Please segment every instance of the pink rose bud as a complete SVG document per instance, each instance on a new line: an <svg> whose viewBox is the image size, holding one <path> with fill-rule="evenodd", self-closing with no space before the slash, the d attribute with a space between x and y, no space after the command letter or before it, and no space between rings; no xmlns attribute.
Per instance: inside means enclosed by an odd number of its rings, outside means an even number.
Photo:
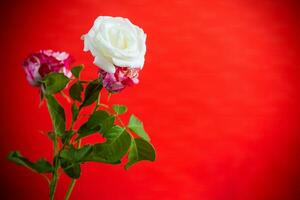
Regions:
<svg viewBox="0 0 300 200"><path fill-rule="evenodd" d="M41 50L38 52L34 53L30 55L24 60L23 65L26 75L26 77L29 83L34 86L40 86L42 78L51 72L65 73L64 74L65 76L70 77L71 77L70 66L73 60L68 53L64 52L60 52L51 50Z"/></svg>
<svg viewBox="0 0 300 200"><path fill-rule="evenodd" d="M109 92L113 93L117 93L123 90L125 87L135 85L139 83L138 77L140 69L136 68L120 67L116 67L116 69L115 73L109 73L101 69L99 71L99 76L102 80L103 81L103 85Z"/></svg>

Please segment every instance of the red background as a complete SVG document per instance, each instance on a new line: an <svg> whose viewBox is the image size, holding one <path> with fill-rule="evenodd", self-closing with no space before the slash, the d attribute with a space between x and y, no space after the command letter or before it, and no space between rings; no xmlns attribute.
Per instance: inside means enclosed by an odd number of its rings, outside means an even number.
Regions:
<svg viewBox="0 0 300 200"><path fill-rule="evenodd" d="M51 157L52 146L50 141L38 131L52 128L45 105L38 109L39 101L37 90L27 84L21 65L22 59L30 52L48 48L69 51L76 59L78 64L83 63L87 66L84 74L85 78L96 78L96 68L92 63L92 56L82 51L83 44L79 37L88 31L97 15L125 16L144 29L148 36L146 62L140 77L140 84L112 97L112 103L127 104L130 111L143 120L157 150L157 162L142 162L126 171L120 166L114 166L97 163L83 165L82 175L74 190L71 199L129 199L133 200L144 199L259 200L293 200L300 199L300 151L299 122L300 112L299 49L299 4L289 0L186 0L166 1L137 0L49 1L12 1L1 2L1 163L1 199L47 199L48 190L46 181L38 175L6 161L5 157L10 150L20 150L22 154L35 160L41 156ZM59 184L57 199L61 199L70 180L64 175ZM94 141L98 138L90 138L87 142Z"/></svg>

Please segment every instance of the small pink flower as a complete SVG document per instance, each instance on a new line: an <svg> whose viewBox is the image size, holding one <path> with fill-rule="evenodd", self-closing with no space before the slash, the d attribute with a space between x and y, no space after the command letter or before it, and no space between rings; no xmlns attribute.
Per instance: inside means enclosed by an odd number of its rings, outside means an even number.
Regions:
<svg viewBox="0 0 300 200"><path fill-rule="evenodd" d="M136 68L120 67L116 67L116 69L115 73L109 73L101 69L99 71L99 75L103 82L103 86L110 92L113 93L117 93L123 90L125 87L135 85L139 83L138 77L140 69Z"/></svg>
<svg viewBox="0 0 300 200"><path fill-rule="evenodd" d="M26 77L29 83L34 86L40 86L42 78L51 72L53 72L64 73L67 77L71 77L70 66L73 60L68 53L64 52L60 52L51 50L41 50L38 52L34 53L30 55L24 60L23 65L26 75Z"/></svg>

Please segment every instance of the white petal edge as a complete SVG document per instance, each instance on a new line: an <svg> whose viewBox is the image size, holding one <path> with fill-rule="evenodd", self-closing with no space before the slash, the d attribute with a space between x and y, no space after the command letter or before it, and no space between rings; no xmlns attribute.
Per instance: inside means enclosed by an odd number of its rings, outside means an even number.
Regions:
<svg viewBox="0 0 300 200"><path fill-rule="evenodd" d="M93 63L99 67L100 68L109 73L115 73L116 70L114 65L111 63L107 61L103 57L99 56L96 56Z"/></svg>

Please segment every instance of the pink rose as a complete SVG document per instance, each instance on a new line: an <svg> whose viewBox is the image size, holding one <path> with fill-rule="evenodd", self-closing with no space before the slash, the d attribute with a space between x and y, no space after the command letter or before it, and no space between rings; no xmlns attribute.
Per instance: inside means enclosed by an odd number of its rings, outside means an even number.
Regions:
<svg viewBox="0 0 300 200"><path fill-rule="evenodd" d="M30 55L24 60L23 65L26 75L26 77L29 83L34 86L39 86L41 85L41 81L43 77L51 72L53 72L64 73L66 77L71 77L71 73L69 69L72 62L72 59L69 54L65 52L61 52L50 50L41 50L38 52L34 53Z"/></svg>
<svg viewBox="0 0 300 200"><path fill-rule="evenodd" d="M136 68L120 67L116 67L115 65L116 70L115 73L109 73L101 69L99 71L99 75L103 82L103 86L110 92L113 93L117 93L123 90L125 87L134 85L139 83L138 77L140 69Z"/></svg>

